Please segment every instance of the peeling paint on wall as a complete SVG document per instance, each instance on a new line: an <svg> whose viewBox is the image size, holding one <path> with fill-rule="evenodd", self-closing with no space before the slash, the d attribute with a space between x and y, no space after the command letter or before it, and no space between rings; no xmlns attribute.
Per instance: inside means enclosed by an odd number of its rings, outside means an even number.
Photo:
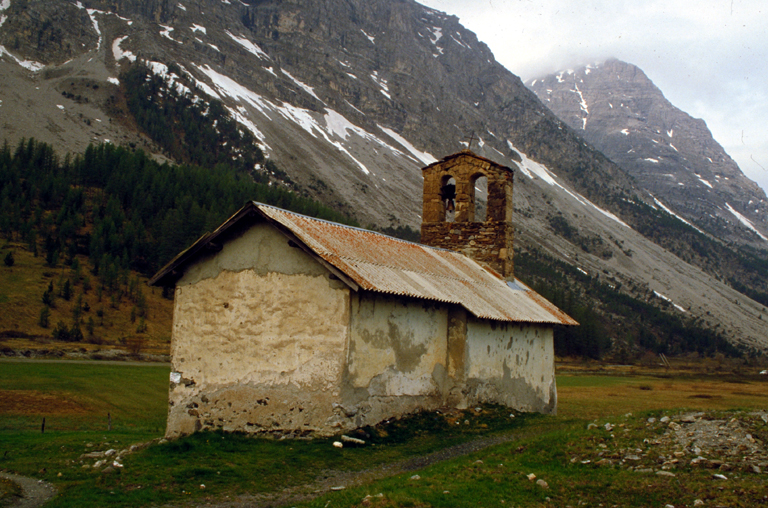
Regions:
<svg viewBox="0 0 768 508"><path fill-rule="evenodd" d="M322 263L300 248L276 228L262 222L236 233L217 252L203 255L186 268L176 286L167 436L173 437L211 428L247 432L272 432L328 435L415 411L445 406L464 407L481 402L497 402L519 409L552 412L556 403L552 326L508 323L476 319L461 306L362 290L354 291L334 277Z"/></svg>
<svg viewBox="0 0 768 508"><path fill-rule="evenodd" d="M499 323L470 319L468 323L468 341L467 376L468 384L472 386L472 397L478 402L490 401L499 402L522 410L552 413L556 408L556 385L554 367L553 331L551 327L510 323Z"/></svg>

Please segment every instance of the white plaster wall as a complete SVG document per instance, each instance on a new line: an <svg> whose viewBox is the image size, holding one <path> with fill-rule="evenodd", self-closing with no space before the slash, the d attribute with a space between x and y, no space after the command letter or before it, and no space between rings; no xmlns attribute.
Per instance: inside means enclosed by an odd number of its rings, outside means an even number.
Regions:
<svg viewBox="0 0 768 508"><path fill-rule="evenodd" d="M318 275L327 275L327 270L301 249L289 246L288 238L269 224L258 222L236 237L225 242L221 251L203 256L190 266L186 267L183 276L177 283L177 287L193 284L203 279L215 277L224 270L236 272L248 269L260 274L272 273Z"/></svg>
<svg viewBox="0 0 768 508"><path fill-rule="evenodd" d="M470 402L498 402L524 411L556 412L556 387L554 363L553 330L551 326L483 321L472 318L467 322L467 347L466 376Z"/></svg>
<svg viewBox="0 0 768 508"><path fill-rule="evenodd" d="M235 382L274 385L292 384L330 390L337 381L345 351L347 303L346 291L329 289L328 279L322 277L276 274L259 275L250 270L236 273L224 272L214 279L206 279L192 286L179 288L176 293L174 336L180 338L172 342L173 369L196 381L198 385L218 385Z"/></svg>
<svg viewBox="0 0 768 508"><path fill-rule="evenodd" d="M441 404L446 374L447 309L443 306L428 302L370 293L352 294L350 324L350 343L348 357L348 370L343 392L344 405L356 417L358 424L375 423L382 419L414 410L421 406L432 406Z"/></svg>
<svg viewBox="0 0 768 508"><path fill-rule="evenodd" d="M323 428L333 415L333 405L338 399L347 344L349 315L349 289L328 278L326 270L303 251L288 246L286 238L269 226L255 228L225 245L219 255L209 257L186 272L176 289L171 350L174 378L171 382L167 436L175 436L211 427L252 432L280 429L314 431ZM271 271L273 265L285 273Z"/></svg>

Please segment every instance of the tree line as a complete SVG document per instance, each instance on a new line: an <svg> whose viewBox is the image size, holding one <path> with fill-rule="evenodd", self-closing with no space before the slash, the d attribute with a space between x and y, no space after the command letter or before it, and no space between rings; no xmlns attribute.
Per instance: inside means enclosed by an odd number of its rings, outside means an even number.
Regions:
<svg viewBox="0 0 768 508"><path fill-rule="evenodd" d="M195 85L187 80L179 67L174 64L169 66L168 73L176 77L176 86L169 85L167 80L155 74L144 63L136 62L120 75L121 90L125 97L128 109L140 129L159 145L172 160L208 168L223 164L250 174L256 180L266 184L268 180L268 172L253 171L258 167L273 171L277 169L276 165L265 157L254 136L247 130L241 128L218 99L204 100L200 91L195 95L187 91L195 89ZM178 87L181 82L185 83L184 88Z"/></svg>
<svg viewBox="0 0 768 508"><path fill-rule="evenodd" d="M704 356L713 356L716 352L735 357L743 356L745 351L733 345L719 332L705 326L697 319L680 315L667 301L659 300L654 302L652 297L641 299L620 291L620 285L607 283L599 277L583 273L574 267L555 259L539 250L515 253L516 272L521 279L533 289L580 323L578 327L557 326L554 333L555 351L558 356L581 356L599 359L610 350L615 340L624 341L632 346L658 353L673 355L694 352Z"/></svg>
<svg viewBox="0 0 768 508"><path fill-rule="evenodd" d="M158 163L141 150L134 151L107 143L89 146L84 153L60 159L51 146L33 139L23 140L13 150L6 142L0 150L0 233L8 239L25 243L33 254L44 256L47 264L52 267L62 263L71 265L77 254L89 257L93 272L106 287L115 287L122 271L134 270L148 276L207 231L212 230L251 199L319 218L355 225L354 221L332 209L278 185L256 182L248 174L223 164L217 164L209 169L189 164L175 165Z"/></svg>

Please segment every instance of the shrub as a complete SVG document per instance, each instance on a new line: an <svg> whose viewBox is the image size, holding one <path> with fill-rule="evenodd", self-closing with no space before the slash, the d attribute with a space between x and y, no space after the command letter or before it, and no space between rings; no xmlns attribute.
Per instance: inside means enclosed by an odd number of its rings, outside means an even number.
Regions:
<svg viewBox="0 0 768 508"><path fill-rule="evenodd" d="M50 311L47 305L41 309L38 323L40 327L44 328L48 328L50 324Z"/></svg>
<svg viewBox="0 0 768 508"><path fill-rule="evenodd" d="M52 332L52 337L56 340L66 342L70 340L70 330L63 321L59 321L56 326Z"/></svg>

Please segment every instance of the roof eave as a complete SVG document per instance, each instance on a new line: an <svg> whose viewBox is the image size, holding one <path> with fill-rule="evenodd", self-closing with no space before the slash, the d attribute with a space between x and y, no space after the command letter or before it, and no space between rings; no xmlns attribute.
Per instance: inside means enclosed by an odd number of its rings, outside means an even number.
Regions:
<svg viewBox="0 0 768 508"><path fill-rule="evenodd" d="M251 201L247 203L215 230L203 235L186 249L178 254L164 266L148 281L148 285L153 286L172 286L180 276L179 268L197 255L203 249L212 244L215 239L246 217L251 217L257 214L261 215L255 203Z"/></svg>

